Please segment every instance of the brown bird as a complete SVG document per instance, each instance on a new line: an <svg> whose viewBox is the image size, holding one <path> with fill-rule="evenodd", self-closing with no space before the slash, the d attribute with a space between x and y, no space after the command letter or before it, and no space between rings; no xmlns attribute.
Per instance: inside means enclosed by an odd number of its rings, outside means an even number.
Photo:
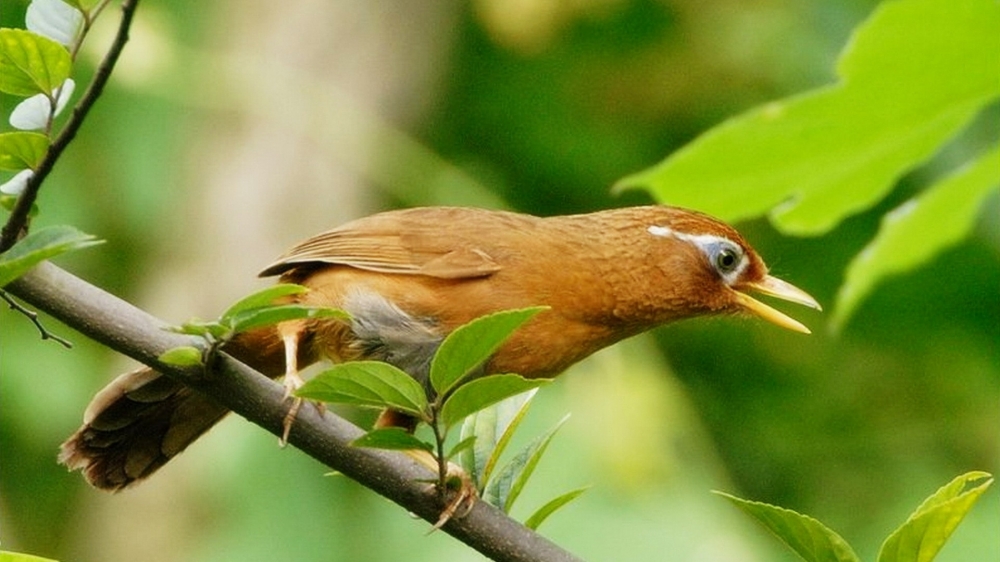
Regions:
<svg viewBox="0 0 1000 562"><path fill-rule="evenodd" d="M345 309L353 317L350 322L330 319L293 321L243 334L225 346L224 351L271 377L285 376L290 389L301 384L297 369L326 358L335 362L370 358L392 363L426 384L430 359L444 337L458 326L495 311L542 305L550 307L516 331L481 370L485 373L518 373L526 377L551 377L605 346L666 323L699 315L749 313L789 329L809 334L807 327L748 295L751 290L818 309L818 303L805 292L768 274L765 263L734 228L699 212L663 206L645 206L550 218L470 208L432 207L387 212L356 220L302 242L263 271L260 276L281 275L281 281L306 285L310 290L296 299L304 304ZM146 367L120 376L94 397L84 414L84 425L62 445L59 459L71 469L80 469L92 486L116 491L149 476L228 413L225 407ZM412 426L412 419L385 413L381 423Z"/></svg>

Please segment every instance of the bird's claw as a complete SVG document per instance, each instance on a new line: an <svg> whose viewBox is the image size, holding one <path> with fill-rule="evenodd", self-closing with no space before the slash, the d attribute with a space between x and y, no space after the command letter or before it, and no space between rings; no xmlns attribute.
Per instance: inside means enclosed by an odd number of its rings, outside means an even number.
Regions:
<svg viewBox="0 0 1000 562"><path fill-rule="evenodd" d="M287 443L291 428L296 416L302 405L304 399L293 396L294 392L303 386L304 382L297 372L288 372L284 379L284 386L285 390L284 397L285 401L292 397L292 403L283 420L282 428L283 428L282 434L279 440L279 446L284 447Z"/></svg>
<svg viewBox="0 0 1000 562"><path fill-rule="evenodd" d="M463 518L470 512L478 499L478 492L469 475L458 465L448 462L445 480L445 489L442 493L447 494L450 490L454 496L448 501L430 532L434 532L439 529L454 517Z"/></svg>

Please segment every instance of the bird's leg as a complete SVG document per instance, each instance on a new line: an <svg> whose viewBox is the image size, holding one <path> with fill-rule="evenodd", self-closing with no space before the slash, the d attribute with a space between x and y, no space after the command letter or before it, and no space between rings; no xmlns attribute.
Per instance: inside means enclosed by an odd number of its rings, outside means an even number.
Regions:
<svg viewBox="0 0 1000 562"><path fill-rule="evenodd" d="M295 331L283 332L281 336L284 346L286 368L283 381L285 389L285 399L291 398L293 393L305 383L299 374L297 365L299 333L296 329ZM279 442L281 446L286 445L292 424L303 402L302 398L294 397L290 408L283 421L283 431Z"/></svg>

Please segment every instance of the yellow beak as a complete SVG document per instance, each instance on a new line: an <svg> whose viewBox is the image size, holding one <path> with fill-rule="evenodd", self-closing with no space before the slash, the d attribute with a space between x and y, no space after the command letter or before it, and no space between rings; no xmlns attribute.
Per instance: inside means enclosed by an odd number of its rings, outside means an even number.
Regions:
<svg viewBox="0 0 1000 562"><path fill-rule="evenodd" d="M807 293L792 285L775 277L768 275L761 282L748 284L747 288L773 297L803 305L818 310L823 310L818 302ZM781 312L757 300L742 292L736 292L736 300L738 304L748 311L764 319L784 328L807 334L812 333L806 326Z"/></svg>

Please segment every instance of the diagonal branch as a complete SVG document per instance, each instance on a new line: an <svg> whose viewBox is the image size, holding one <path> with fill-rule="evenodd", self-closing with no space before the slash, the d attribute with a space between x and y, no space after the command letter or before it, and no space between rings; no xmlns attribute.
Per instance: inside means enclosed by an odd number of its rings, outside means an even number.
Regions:
<svg viewBox="0 0 1000 562"><path fill-rule="evenodd" d="M217 370L206 375L202 369L184 369L160 363L156 358L166 350L200 341L164 330L166 323L49 263L43 263L4 289L101 343L150 366L206 394L245 418L279 436L287 406L280 385L224 354L220 355ZM353 447L348 444L363 433L359 428L328 412L320 413L316 408L303 408L298 414L288 439L290 444L430 522L436 521L442 508L432 487L417 481L430 476L425 468L400 453ZM564 562L579 560L573 555L482 501L477 501L466 516L449 520L441 529L494 560Z"/></svg>
<svg viewBox="0 0 1000 562"><path fill-rule="evenodd" d="M11 248L27 225L31 208L35 202L42 183L54 167L57 160L75 136L91 108L100 96L128 39L130 27L138 0L122 0L122 16L116 36L108 52L98 67L88 88L74 109L72 115L59 135L52 143L41 162L27 182L24 190L18 198L6 223L0 231L0 254Z"/></svg>

